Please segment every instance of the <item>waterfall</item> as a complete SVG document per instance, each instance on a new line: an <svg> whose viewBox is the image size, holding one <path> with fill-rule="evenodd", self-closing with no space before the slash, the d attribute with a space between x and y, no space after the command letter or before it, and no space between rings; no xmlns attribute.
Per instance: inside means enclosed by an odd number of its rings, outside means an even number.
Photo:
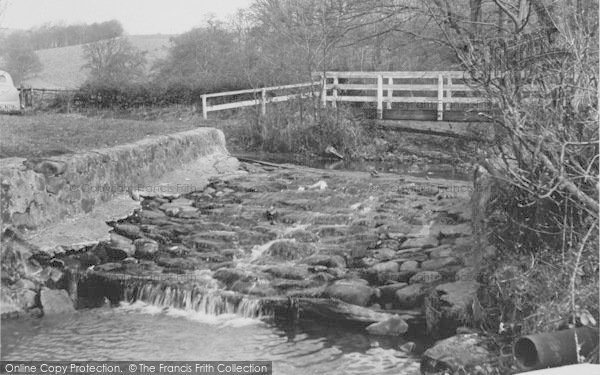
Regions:
<svg viewBox="0 0 600 375"><path fill-rule="evenodd" d="M259 299L238 295L232 292L213 289L195 288L187 288L177 285L166 285L147 282L145 283L133 283L125 288L125 301L130 303L141 301L153 306L176 309L189 312L195 312L204 315L212 316L231 315L244 318L263 318L263 313L261 303Z"/></svg>

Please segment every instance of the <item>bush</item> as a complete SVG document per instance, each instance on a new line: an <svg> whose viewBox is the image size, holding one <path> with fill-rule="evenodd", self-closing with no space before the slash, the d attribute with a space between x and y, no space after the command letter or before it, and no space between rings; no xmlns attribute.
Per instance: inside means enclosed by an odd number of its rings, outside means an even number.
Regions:
<svg viewBox="0 0 600 375"><path fill-rule="evenodd" d="M355 157L364 138L364 131L360 121L348 109L319 108L319 103L313 103L308 100L296 101L274 104L269 104L266 115L260 115L260 108L253 108L239 112L224 130L227 138L247 149L273 153L290 153L300 155L321 154L327 146L332 146L341 153L350 157Z"/></svg>

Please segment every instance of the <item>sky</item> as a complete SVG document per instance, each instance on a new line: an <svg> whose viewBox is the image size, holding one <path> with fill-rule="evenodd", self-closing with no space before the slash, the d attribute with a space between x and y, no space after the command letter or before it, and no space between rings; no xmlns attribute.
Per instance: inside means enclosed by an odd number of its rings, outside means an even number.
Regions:
<svg viewBox="0 0 600 375"><path fill-rule="evenodd" d="M199 25L211 15L223 20L238 9L248 7L253 0L0 0L0 27L12 29L27 29L47 23L61 23L68 24L101 22L116 19L120 21L124 28L126 33L131 35L144 34L179 34Z"/></svg>

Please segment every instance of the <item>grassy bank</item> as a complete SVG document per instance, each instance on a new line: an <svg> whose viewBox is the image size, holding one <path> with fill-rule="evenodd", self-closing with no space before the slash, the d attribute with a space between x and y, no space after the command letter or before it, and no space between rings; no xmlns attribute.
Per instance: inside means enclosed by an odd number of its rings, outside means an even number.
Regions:
<svg viewBox="0 0 600 375"><path fill-rule="evenodd" d="M92 149L134 142L149 136L162 135L189 130L196 127L195 123L175 120L169 121L140 121L121 119L99 118L92 118L74 114L63 115L57 114L31 114L33 115L15 116L0 115L0 157L35 157L77 152Z"/></svg>

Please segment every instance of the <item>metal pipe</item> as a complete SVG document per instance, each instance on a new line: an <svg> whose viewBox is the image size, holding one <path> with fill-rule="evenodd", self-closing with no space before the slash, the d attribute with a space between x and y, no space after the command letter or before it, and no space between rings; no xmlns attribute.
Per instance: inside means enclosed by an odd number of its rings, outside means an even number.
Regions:
<svg viewBox="0 0 600 375"><path fill-rule="evenodd" d="M584 356L590 355L591 351L598 347L599 339L599 332L597 328L585 327L531 335L519 338L515 343L513 347L513 353L517 363L523 370L532 370L553 367L578 363L578 355ZM579 345L579 351L576 350Z"/></svg>

